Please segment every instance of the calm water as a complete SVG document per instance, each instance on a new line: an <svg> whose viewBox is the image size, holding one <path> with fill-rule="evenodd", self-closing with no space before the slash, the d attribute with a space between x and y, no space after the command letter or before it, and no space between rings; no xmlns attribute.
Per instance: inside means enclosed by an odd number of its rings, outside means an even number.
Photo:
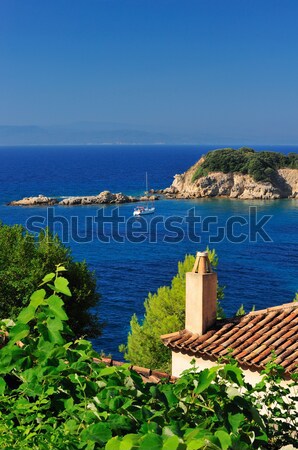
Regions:
<svg viewBox="0 0 298 450"><path fill-rule="evenodd" d="M143 313L143 303L149 291L154 292L161 285L168 284L177 271L177 262L183 259L186 253L193 253L209 244L211 248L215 247L220 261L218 273L220 283L226 286L224 305L227 314L232 314L243 303L247 311L254 305L258 309L291 301L298 289L297 280L298 259L297 254L298 200L291 200L254 202L220 199L204 199L200 200L162 200L156 203L156 215L166 218L173 216L184 217L192 207L201 219L211 216L217 217L219 226L224 227L230 216L237 215L248 220L249 206L257 206L258 217L265 215L272 216L264 228L272 242L263 242L261 238L254 242L231 243L227 238L215 244L209 242L216 230L214 225L210 227L209 232L203 232L199 223L196 230L201 237L201 244L191 242L187 236L178 244L164 242L165 231L162 226L157 226L156 243L149 242L149 234L143 243L132 243L127 240L125 226L120 224L120 233L124 238L124 242L101 243L89 228L89 243L78 243L70 239L69 244L77 261L85 259L98 278L98 287L102 297L99 309L99 317L107 323L101 338L94 341L95 347L120 359L117 346L126 341L131 316L134 312L141 318ZM157 188L169 186L174 174L183 172L198 160L201 155L216 146L102 146L98 147L84 147L0 148L1 163L0 172L1 197L0 204L0 219L6 224L25 223L31 215L47 216L47 208L29 208L7 207L6 202L26 196L41 194L52 196L95 194L103 190L139 195L144 189L145 170L149 175L150 187ZM73 216L77 217L80 236L84 236L86 229L85 216L95 217L98 211L95 206L85 207L54 207L55 214L69 219ZM119 206L119 213L128 219L132 216L133 205L128 204ZM297 151L297 147L277 147L265 149L287 152ZM105 214L112 215L113 206L104 207ZM237 226L234 230L239 234L249 228ZM148 216L146 220L148 224L154 216ZM61 235L61 226L54 229ZM109 226L104 232L109 235Z"/></svg>

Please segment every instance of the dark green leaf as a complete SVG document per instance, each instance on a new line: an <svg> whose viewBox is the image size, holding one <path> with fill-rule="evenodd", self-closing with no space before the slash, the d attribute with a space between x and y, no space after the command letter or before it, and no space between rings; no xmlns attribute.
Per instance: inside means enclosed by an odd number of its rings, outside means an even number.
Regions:
<svg viewBox="0 0 298 450"><path fill-rule="evenodd" d="M96 442L102 445L106 443L112 436L111 430L109 428L108 424L104 423L97 423L91 425L85 430L81 433L81 437L83 440Z"/></svg>
<svg viewBox="0 0 298 450"><path fill-rule="evenodd" d="M5 391L6 385L6 384L5 380L1 377L0 378L0 395L3 395Z"/></svg>
<svg viewBox="0 0 298 450"><path fill-rule="evenodd" d="M228 413L228 421L231 426L233 433L236 433L241 423L245 418L245 416L244 415L240 413L234 414Z"/></svg>
<svg viewBox="0 0 298 450"><path fill-rule="evenodd" d="M206 369L198 373L198 385L194 390L195 393L198 394L204 391L209 387L212 382L216 377L218 368L214 367L210 369Z"/></svg>
<svg viewBox="0 0 298 450"><path fill-rule="evenodd" d="M28 325L23 323L17 323L10 331L9 336L10 338L9 343L11 344L16 343L16 342L21 340L27 336L28 336L30 329Z"/></svg>
<svg viewBox="0 0 298 450"><path fill-rule="evenodd" d="M36 309L31 303L30 305L22 310L19 315L17 319L17 321L21 323L26 324L30 321L35 317L35 313Z"/></svg>

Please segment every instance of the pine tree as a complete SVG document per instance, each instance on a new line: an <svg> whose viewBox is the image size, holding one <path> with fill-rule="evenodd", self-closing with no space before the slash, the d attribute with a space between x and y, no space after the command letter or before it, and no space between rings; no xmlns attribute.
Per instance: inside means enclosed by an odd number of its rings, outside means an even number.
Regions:
<svg viewBox="0 0 298 450"><path fill-rule="evenodd" d="M186 255L184 261L178 263L178 274L172 279L171 286L166 286L160 287L156 293L152 294L150 292L144 304L145 308L144 320L140 322L135 314L130 321L131 330L129 334L126 348L120 348L121 351L125 351L125 359L136 365L170 371L171 354L170 350L163 345L160 339L161 335L173 332L184 328L185 316L185 274L192 270L195 260L194 255ZM214 269L218 265L218 260L215 251L208 250L209 258ZM223 288L218 287L218 300L223 299ZM223 314L222 309L218 303L218 314L221 318Z"/></svg>

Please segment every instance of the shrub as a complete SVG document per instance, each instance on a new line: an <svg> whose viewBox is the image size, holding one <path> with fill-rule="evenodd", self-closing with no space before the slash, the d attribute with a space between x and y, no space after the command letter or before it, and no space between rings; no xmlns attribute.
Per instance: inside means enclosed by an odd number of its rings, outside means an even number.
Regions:
<svg viewBox="0 0 298 450"><path fill-rule="evenodd" d="M62 297L71 297L67 279L60 275L66 270L58 264L56 272L45 276L41 288L33 293L29 305L21 311L14 324L8 324L9 341L0 351L0 443L2 449L11 450L178 450L233 450L274 449L279 441L275 429L277 419L282 430L281 420L288 418L288 411L293 409L293 400L279 383L282 368L278 367L278 376L270 374L277 368L271 365L267 370L266 378L270 383L269 396L260 383L256 389L245 383L241 369L232 361L200 372L193 366L175 383L144 384L140 376L129 369L127 364L121 367L105 367L99 360L90 343L81 339L74 342L65 341L69 331ZM279 403L281 416L272 418L272 413L267 416L262 413L262 397L265 405ZM282 444L293 443L296 431L295 424L286 423Z"/></svg>
<svg viewBox="0 0 298 450"><path fill-rule="evenodd" d="M75 262L71 255L70 249L64 246L57 236L53 236L49 231L42 232L37 239L19 225L11 226L0 224L0 318L8 318L15 319L21 309L29 303L30 295L37 287L44 273L53 272L57 263L62 261L68 271L68 277L73 293L73 301L66 301L66 309L69 316L71 327L77 337L85 335L92 337L100 334L101 326L97 316L91 312L90 308L95 307L99 301L99 296L96 290L96 280L94 274L89 271L86 262Z"/></svg>

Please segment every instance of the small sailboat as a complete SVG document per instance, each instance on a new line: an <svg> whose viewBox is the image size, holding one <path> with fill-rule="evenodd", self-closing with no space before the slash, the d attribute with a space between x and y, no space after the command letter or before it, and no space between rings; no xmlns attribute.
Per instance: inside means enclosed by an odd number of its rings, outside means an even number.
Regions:
<svg viewBox="0 0 298 450"><path fill-rule="evenodd" d="M148 200L146 206L139 206L135 208L133 214L134 216L138 216L152 214L155 212L155 207L153 206L149 206L149 203ZM147 197L149 193L148 188L148 175L146 171L146 188L145 195L147 195Z"/></svg>

